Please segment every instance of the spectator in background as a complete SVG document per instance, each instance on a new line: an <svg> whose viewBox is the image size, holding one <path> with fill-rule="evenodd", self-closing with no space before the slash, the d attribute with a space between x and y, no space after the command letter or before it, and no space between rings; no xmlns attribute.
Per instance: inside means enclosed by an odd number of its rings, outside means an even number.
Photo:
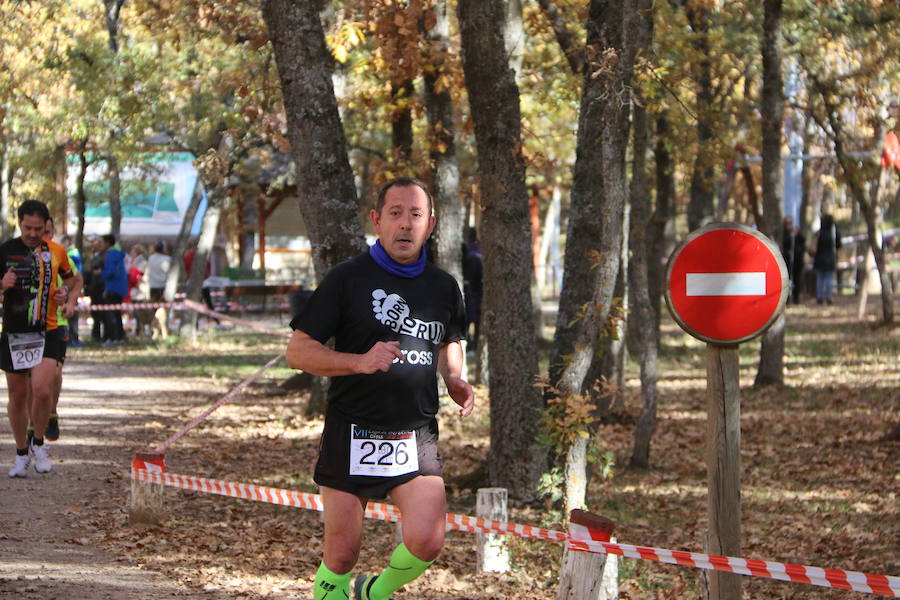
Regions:
<svg viewBox="0 0 900 600"><path fill-rule="evenodd" d="M92 306L103 304L104 282L102 275L103 267L106 259L107 247L100 236L92 236L89 240L93 253L89 264L90 268L86 270L84 274L86 283L85 287L86 293L91 299ZM105 311L92 309L91 313L93 321L91 336L93 340L99 342L105 339Z"/></svg>
<svg viewBox="0 0 900 600"><path fill-rule="evenodd" d="M463 289L466 309L467 335L471 343L471 350L476 351L479 337L482 296L483 289L482 285L483 267L481 254L477 249L477 245L473 246L464 242L462 249Z"/></svg>
<svg viewBox="0 0 900 600"><path fill-rule="evenodd" d="M154 249L147 261L147 270L144 278L149 288L149 301L154 302L163 302L168 272L171 264L171 260L165 243L160 240L155 244ZM168 337L168 315L166 308L162 307L155 310L151 326L152 330L159 332L160 337Z"/></svg>
<svg viewBox="0 0 900 600"><path fill-rule="evenodd" d="M128 297L132 303L141 303L148 302L150 298L150 291L147 273L148 259L145 255L145 250L143 244L135 244L129 253L128 286ZM135 308L133 313L135 325L134 334L138 337L149 335L150 326L152 322L154 310L147 308Z"/></svg>
<svg viewBox="0 0 900 600"><path fill-rule="evenodd" d="M840 232L831 213L822 213L820 230L815 234L813 267L816 274L816 299L818 304L832 304L833 282L837 264L837 250L841 248Z"/></svg>
<svg viewBox="0 0 900 600"><path fill-rule="evenodd" d="M127 280L128 286L127 298L133 301L136 301L133 296L147 269L147 264L148 260L145 254L145 250L143 245L136 243L131 249L126 259L126 263L128 276Z"/></svg>
<svg viewBox="0 0 900 600"><path fill-rule="evenodd" d="M190 278L194 259L196 255L196 250L197 246L196 242L191 242L186 249L182 257L184 269L184 276L185 280L189 280Z"/></svg>
<svg viewBox="0 0 900 600"><path fill-rule="evenodd" d="M792 290L788 301L798 305L802 284L802 279L804 267L805 238L799 228L794 226L792 217L786 216L783 221L782 242L782 252L788 272Z"/></svg>
<svg viewBox="0 0 900 600"><path fill-rule="evenodd" d="M168 255L166 246L164 242L158 241L155 246L153 251L148 258L146 276L147 277L150 291L150 300L154 302L161 302L163 298L168 272L171 262L171 257Z"/></svg>
<svg viewBox="0 0 900 600"><path fill-rule="evenodd" d="M82 257L71 236L67 234L63 234L60 238L60 242L65 248L71 264L75 267L77 273L83 273L83 268ZM79 347L82 345L79 338L79 314L77 309L68 320L69 326L69 346L74 347Z"/></svg>
<svg viewBox="0 0 900 600"><path fill-rule="evenodd" d="M101 276L104 284L103 303L113 305L121 304L124 300L128 293L128 277L125 265L125 254L117 244L115 236L110 233L101 237L102 248L105 252L105 258L101 272ZM121 310L114 309L104 312L104 335L103 340L105 345L116 345L124 343L124 330Z"/></svg>

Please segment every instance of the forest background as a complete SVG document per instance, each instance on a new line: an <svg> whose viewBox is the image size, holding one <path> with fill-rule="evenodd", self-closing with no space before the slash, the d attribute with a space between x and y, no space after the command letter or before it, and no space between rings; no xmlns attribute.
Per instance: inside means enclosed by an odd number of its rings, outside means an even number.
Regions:
<svg viewBox="0 0 900 600"><path fill-rule="evenodd" d="M891 329L895 311L884 232L900 224L897 170L881 162L883 139L897 126L900 40L896 35L900 6L890 2L647 0L606 1L368 0L341 2L150 0L2 0L5 27L0 33L0 203L4 238L14 231L14 207L26 197L42 198L62 221L74 204L76 244L82 245L85 170L93 161L106 165L113 232L120 219L118 174L160 147L193 153L208 202L187 292L198 298L205 260L218 230L240 244L239 214L260 205L242 198L293 198L307 228L316 276L365 248L363 215L380 183L395 175L416 175L430 183L437 201L436 262L461 279L462 234L469 223L477 225L484 258L484 299L477 376L488 385L491 422L485 479L519 502L534 501L543 493L558 494L566 508L584 506L590 461L603 461L597 450L598 425L621 408L625 353L640 367L640 409L628 465L649 468L656 416L663 263L676 240L710 220L730 220L754 226L780 243L785 153L802 153L802 196L796 211L798 225L810 235L822 210L834 212L844 231L862 234L880 288L879 321ZM556 210L564 225L564 260L555 323L544 323L541 306L549 287L536 258ZM784 319L779 319L761 340L755 383L759 387L784 385ZM79 186L69 198L65 172L80 169ZM260 177L287 161L276 177Z"/></svg>

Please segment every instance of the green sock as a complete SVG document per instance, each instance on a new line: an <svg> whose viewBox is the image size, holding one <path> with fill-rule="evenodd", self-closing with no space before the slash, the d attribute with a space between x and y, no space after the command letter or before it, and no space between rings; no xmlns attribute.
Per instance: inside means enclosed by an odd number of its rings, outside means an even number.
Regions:
<svg viewBox="0 0 900 600"><path fill-rule="evenodd" d="M343 600L349 597L350 572L340 575L334 573L327 568L323 561L317 571L314 586L314 600Z"/></svg>
<svg viewBox="0 0 900 600"><path fill-rule="evenodd" d="M425 562L414 556L402 542L394 551L391 557L389 565L377 578L371 586L368 592L368 600L388 600L395 591L419 577L434 561Z"/></svg>

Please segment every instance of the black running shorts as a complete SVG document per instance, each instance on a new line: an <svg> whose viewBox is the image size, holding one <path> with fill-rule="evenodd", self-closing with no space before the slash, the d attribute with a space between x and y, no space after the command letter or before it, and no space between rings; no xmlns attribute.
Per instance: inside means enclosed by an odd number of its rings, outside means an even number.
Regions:
<svg viewBox="0 0 900 600"><path fill-rule="evenodd" d="M64 326L45 332L45 343L43 357L57 360L59 362L64 362L66 353L68 338L68 329ZM13 368L13 363L9 347L9 342L7 333L3 333L0 337L0 369L6 372L24 374L30 373L30 369L17 370Z"/></svg>
<svg viewBox="0 0 900 600"><path fill-rule="evenodd" d="M351 424L329 415L326 420L320 443L319 456L314 473L314 480L318 485L340 490L370 499L385 499L390 490L421 475L443 476L442 461L438 448L438 424L436 420L414 430L418 462L418 469L401 475L387 476L350 474L351 454ZM369 430L369 434L376 441L364 441L357 457L362 457L362 461L373 465L390 463L398 459L403 462L402 446L395 447L396 455L392 454L390 444L379 442L378 438L390 439L390 435Z"/></svg>

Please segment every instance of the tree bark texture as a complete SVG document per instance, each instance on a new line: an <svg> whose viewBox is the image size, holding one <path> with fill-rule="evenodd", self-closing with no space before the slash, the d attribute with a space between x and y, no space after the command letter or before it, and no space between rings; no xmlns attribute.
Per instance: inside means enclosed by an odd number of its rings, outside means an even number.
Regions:
<svg viewBox="0 0 900 600"><path fill-rule="evenodd" d="M579 261L590 264L584 277L589 282L586 297L580 304L569 297L566 309L572 321L564 323L561 309L560 323L565 327L556 333L567 337L555 340L554 359L559 379L550 379L563 397L577 397L593 384L588 378L600 335L608 319L620 266L620 253L623 236L623 217L627 194L626 157L631 103L630 88L636 48L637 2L633 0L622 2L591 0L587 25L587 62L590 66L585 74L578 137L573 198L599 192L599 197L591 200L594 211L577 214L570 208L570 218L597 220L599 245L592 256L571 256L567 246L565 267L567 280L572 283L568 270ZM572 349L568 353L558 351L567 346ZM590 248L586 238L581 250ZM566 499L575 505L580 499ZM562 366L562 356L569 356ZM599 181L594 178L603 173Z"/></svg>
<svg viewBox="0 0 900 600"><path fill-rule="evenodd" d="M600 141L603 127L602 115L605 105L602 98L604 91L599 80L592 78L590 69L582 73L583 87L576 146L576 160L570 197L566 239L563 261L563 274L558 306L557 319L549 370L550 382L556 385L565 367L564 357L571 356L584 310L593 293L593 267L592 256L601 251L602 225L601 213L603 197L603 168ZM599 34L595 25L589 31L588 48L592 61L596 61L599 53Z"/></svg>
<svg viewBox="0 0 900 600"><path fill-rule="evenodd" d="M781 155L784 112L782 69L781 18L783 0L765 0L762 44L763 81L761 101L762 125L762 179L763 213L762 232L774 241L777 247L781 248L783 189L783 175ZM784 336L785 320L782 314L762 335L761 340L759 364L754 385L761 386L784 383Z"/></svg>
<svg viewBox="0 0 900 600"><path fill-rule="evenodd" d="M392 127L392 145L395 158L403 165L408 165L412 157L414 137L413 133L412 98L415 91L412 79L407 79L401 82L391 84L391 99L393 107L391 129Z"/></svg>
<svg viewBox="0 0 900 600"><path fill-rule="evenodd" d="M630 463L633 467L647 468L650 464L650 444L656 428L657 396L657 366L659 331L650 298L648 257L650 241L647 236L651 223L651 204L646 159L649 146L649 117L641 101L633 110L633 151L632 178L629 192L631 208L629 237L631 254L628 266L628 283L630 303L628 333L635 342L640 370L642 410L635 427L634 440ZM642 17L638 29L639 52L649 48L653 33L652 26L653 22L651 0L641 0L638 11Z"/></svg>
<svg viewBox="0 0 900 600"><path fill-rule="evenodd" d="M263 16L268 28L280 77L286 112L289 138L295 163L300 212L308 231L312 249L314 268L318 281L333 266L366 250L362 224L358 214L358 205L352 170L349 163L346 141L331 80L331 57L325 42L324 32L315 3L280 0L264 0Z"/></svg>
<svg viewBox="0 0 900 600"><path fill-rule="evenodd" d="M596 222L590 227L600 246L593 247L584 238L580 256L570 251L571 237L567 243L564 286L580 285L568 271L580 264L588 264L582 276L588 283L586 290L579 290L577 299L567 297L566 316L561 316L558 325L562 324L562 338L555 343L554 356L571 356L559 373L559 389L565 394L578 394L590 384L585 378L594 355L599 334L608 317L619 266L619 253L623 237L622 223L627 191L627 179L625 171L629 125L630 104L629 89L635 52L633 28L637 18L635 2L612 2L592 0L587 24L588 58L593 70L585 73L579 129L572 206L591 206L590 212L570 208L570 233L576 235L578 221L587 226L590 221ZM597 251L593 258L588 255L592 249ZM589 198L589 202L582 201L580 197Z"/></svg>
<svg viewBox="0 0 900 600"><path fill-rule="evenodd" d="M560 15L554 0L538 0L538 4L548 20L549 21L555 37L566 59L573 74L580 77L584 70L584 52L576 44L570 31L567 26L567 23L563 15Z"/></svg>
<svg viewBox="0 0 900 600"><path fill-rule="evenodd" d="M120 240L121 222L122 217L121 200L121 177L118 162L115 156L111 155L106 157L109 188L108 200L110 209L110 231L115 237L118 242Z"/></svg>
<svg viewBox="0 0 900 600"><path fill-rule="evenodd" d="M85 149L85 144L82 143L78 153L79 163L79 169L76 181L76 190L75 192L77 228L75 238L75 245L83 256L84 248L84 234L86 207L87 201L85 187L85 180L86 174L89 164Z"/></svg>
<svg viewBox="0 0 900 600"><path fill-rule="evenodd" d="M675 194L674 163L670 149L672 143L669 138L670 130L668 115L664 112L657 115L655 122L655 133L656 141L654 151L656 187L656 202L648 227L648 293L653 313L655 331L659 331L662 306L664 271L663 258L670 246L669 242L672 220L674 216Z"/></svg>
<svg viewBox="0 0 900 600"><path fill-rule="evenodd" d="M543 466L535 446L542 400L534 380L538 373L536 342L534 334L530 288L532 265L528 193L525 183L525 164L522 152L519 91L509 65L504 42L505 3L501 0L461 0L458 5L464 73L474 124L483 212L481 237L484 256L484 295L482 323L491 347L489 358L491 437L488 470L491 485L508 488L512 497L525 500L532 499Z"/></svg>
<svg viewBox="0 0 900 600"><path fill-rule="evenodd" d="M426 34L428 45L428 60L424 70L425 103L431 135L431 148L430 155L434 166L432 188L437 219L435 233L437 265L454 276L462 287L462 247L465 224L465 207L459 194L459 166L455 145L454 107L449 85L439 79L446 74L449 48L449 9L447 0L439 0L434 3L435 24Z"/></svg>
<svg viewBox="0 0 900 600"><path fill-rule="evenodd" d="M171 259L167 275L163 296L166 302L171 302L175 296L183 263L183 258L188 242L193 224L204 196L202 181L198 176L190 202L187 207L178 235L169 252Z"/></svg>
<svg viewBox="0 0 900 600"><path fill-rule="evenodd" d="M693 46L701 57L695 66L695 75L697 79L697 151L690 186L690 196L687 212L689 230L692 231L709 222L713 215L715 194L714 181L713 153L708 150L713 141L714 133L710 122L714 96L709 34L709 9L703 4L683 0L688 21L694 34Z"/></svg>

